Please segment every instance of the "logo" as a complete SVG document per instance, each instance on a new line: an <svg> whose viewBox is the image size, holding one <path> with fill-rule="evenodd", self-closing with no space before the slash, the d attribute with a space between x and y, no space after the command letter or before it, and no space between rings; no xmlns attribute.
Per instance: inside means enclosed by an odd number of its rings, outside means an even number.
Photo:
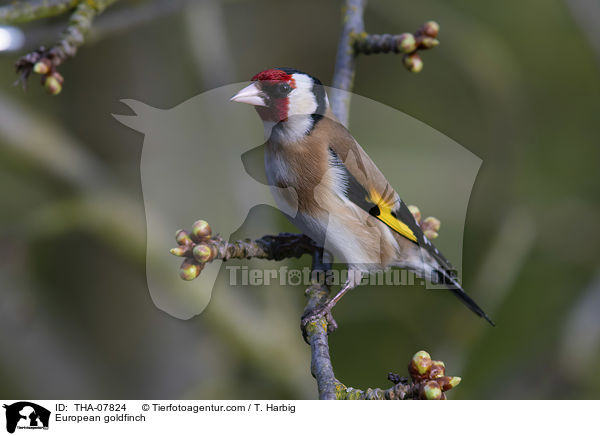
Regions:
<svg viewBox="0 0 600 436"><path fill-rule="evenodd" d="M14 433L16 429L42 429L46 430L48 429L51 412L45 408L34 403L22 401L24 402L17 402L11 405L6 405L2 406L6 409L6 428L9 433Z"/></svg>

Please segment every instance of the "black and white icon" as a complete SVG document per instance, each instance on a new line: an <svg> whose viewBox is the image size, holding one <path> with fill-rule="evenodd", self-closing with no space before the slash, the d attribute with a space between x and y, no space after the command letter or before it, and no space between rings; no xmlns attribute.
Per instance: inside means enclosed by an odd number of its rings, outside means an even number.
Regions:
<svg viewBox="0 0 600 436"><path fill-rule="evenodd" d="M16 429L48 429L51 412L45 408L34 403L22 401L3 406L6 410L6 430L10 433L14 433Z"/></svg>

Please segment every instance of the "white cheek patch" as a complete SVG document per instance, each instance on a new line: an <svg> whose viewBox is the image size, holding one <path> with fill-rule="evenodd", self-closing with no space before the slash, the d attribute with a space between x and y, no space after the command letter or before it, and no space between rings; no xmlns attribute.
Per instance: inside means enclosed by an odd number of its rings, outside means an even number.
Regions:
<svg viewBox="0 0 600 436"><path fill-rule="evenodd" d="M288 97L289 101L288 112L288 116L301 115L309 115L314 113L317 111L318 105L315 95L312 91L313 85L313 80L309 77L299 74L293 74L292 77L295 82L295 88L290 93Z"/></svg>
<svg viewBox="0 0 600 436"><path fill-rule="evenodd" d="M270 140L274 141L274 142L283 144L290 143L294 143L304 139L307 133L313 125L313 122L310 116L302 115L303 116L297 115L289 117L285 122L277 124L275 128L271 129L270 136Z"/></svg>

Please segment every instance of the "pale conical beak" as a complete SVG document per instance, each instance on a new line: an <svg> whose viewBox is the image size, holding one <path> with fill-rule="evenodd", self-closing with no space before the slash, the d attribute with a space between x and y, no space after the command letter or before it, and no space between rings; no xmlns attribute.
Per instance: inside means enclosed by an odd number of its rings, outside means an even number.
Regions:
<svg viewBox="0 0 600 436"><path fill-rule="evenodd" d="M231 97L230 101L236 102L245 103L256 106L266 106L262 91L259 88L256 83L253 83L248 86L244 88L232 97Z"/></svg>

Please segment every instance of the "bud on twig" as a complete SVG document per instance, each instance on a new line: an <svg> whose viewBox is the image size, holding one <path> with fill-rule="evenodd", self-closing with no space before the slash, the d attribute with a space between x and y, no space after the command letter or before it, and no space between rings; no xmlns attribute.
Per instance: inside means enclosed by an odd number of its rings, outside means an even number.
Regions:
<svg viewBox="0 0 600 436"><path fill-rule="evenodd" d="M51 76L45 76L43 79L43 83L45 88L50 94L55 95L59 94L62 90L62 85L59 80L58 78L53 75L49 75Z"/></svg>
<svg viewBox="0 0 600 436"><path fill-rule="evenodd" d="M419 32L429 37L433 38L437 38L439 31L440 27L438 23L434 21L427 21L419 30Z"/></svg>
<svg viewBox="0 0 600 436"><path fill-rule="evenodd" d="M202 243L200 243L193 247L193 255L196 260L200 263L204 263L209 262L214 258L213 254L213 250L212 250L210 245Z"/></svg>
<svg viewBox="0 0 600 436"><path fill-rule="evenodd" d="M421 227L426 230L430 230L439 231L441 224L440 220L434 217L431 217L431 216L424 219Z"/></svg>
<svg viewBox="0 0 600 436"><path fill-rule="evenodd" d="M189 235L187 231L183 230L178 230L175 237L176 241L179 245L183 245L192 244L193 242Z"/></svg>
<svg viewBox="0 0 600 436"><path fill-rule="evenodd" d="M438 400L442 399L442 391L439 385L436 381L429 381L423 385L421 389L421 398L428 400Z"/></svg>
<svg viewBox="0 0 600 436"><path fill-rule="evenodd" d="M416 44L417 44L419 48L428 49L435 47L439 45L439 41L437 39L426 36L418 36L416 40Z"/></svg>
<svg viewBox="0 0 600 436"><path fill-rule="evenodd" d="M437 218L432 217L428 217L422 222L421 226L426 237L430 239L434 239L437 238L441 223Z"/></svg>
<svg viewBox="0 0 600 436"><path fill-rule="evenodd" d="M186 281L190 281L198 277L205 264L199 265L193 260L188 258L184 260L179 270L179 274L182 279Z"/></svg>
<svg viewBox="0 0 600 436"><path fill-rule="evenodd" d="M34 64L33 69L34 72L38 74L44 75L48 74L51 70L52 68L52 64L50 60L46 58L42 58L41 60Z"/></svg>
<svg viewBox="0 0 600 436"><path fill-rule="evenodd" d="M192 239L196 242L199 242L206 239L211 237L212 231L210 225L204 220L198 220L193 224L191 234Z"/></svg>
<svg viewBox="0 0 600 436"><path fill-rule="evenodd" d="M404 53L409 53L413 52L417 49L417 45L416 41L414 37L411 33L403 33L399 36L397 45L399 50Z"/></svg>
<svg viewBox="0 0 600 436"><path fill-rule="evenodd" d="M436 379L445 375L445 364L441 361L432 361L432 364L429 371L429 378L434 379Z"/></svg>
<svg viewBox="0 0 600 436"><path fill-rule="evenodd" d="M436 379L436 381L440 386L442 390L443 391L447 391L455 387L460 383L461 379L461 377L451 377L446 376Z"/></svg>
<svg viewBox="0 0 600 436"><path fill-rule="evenodd" d="M432 365L432 361L430 355L425 351L418 351L413 357L409 365L409 372L412 378L417 379L421 378L427 374Z"/></svg>
<svg viewBox="0 0 600 436"><path fill-rule="evenodd" d="M176 256L180 257L184 257L190 254L190 245L182 245L175 248L170 249L170 253Z"/></svg>
<svg viewBox="0 0 600 436"><path fill-rule="evenodd" d="M430 355L424 351L418 351L412 358L409 364L409 372L412 379L412 387L417 398L428 400L435 400L446 399L444 392L456 387L461 381L461 377L453 377L445 376L445 365L443 361L432 360ZM398 375L390 373L388 377L392 382L397 383L401 380Z"/></svg>
<svg viewBox="0 0 600 436"><path fill-rule="evenodd" d="M423 68L423 62L419 54L415 52L415 53L404 55L403 62L406 68L410 71L414 73L420 72Z"/></svg>

